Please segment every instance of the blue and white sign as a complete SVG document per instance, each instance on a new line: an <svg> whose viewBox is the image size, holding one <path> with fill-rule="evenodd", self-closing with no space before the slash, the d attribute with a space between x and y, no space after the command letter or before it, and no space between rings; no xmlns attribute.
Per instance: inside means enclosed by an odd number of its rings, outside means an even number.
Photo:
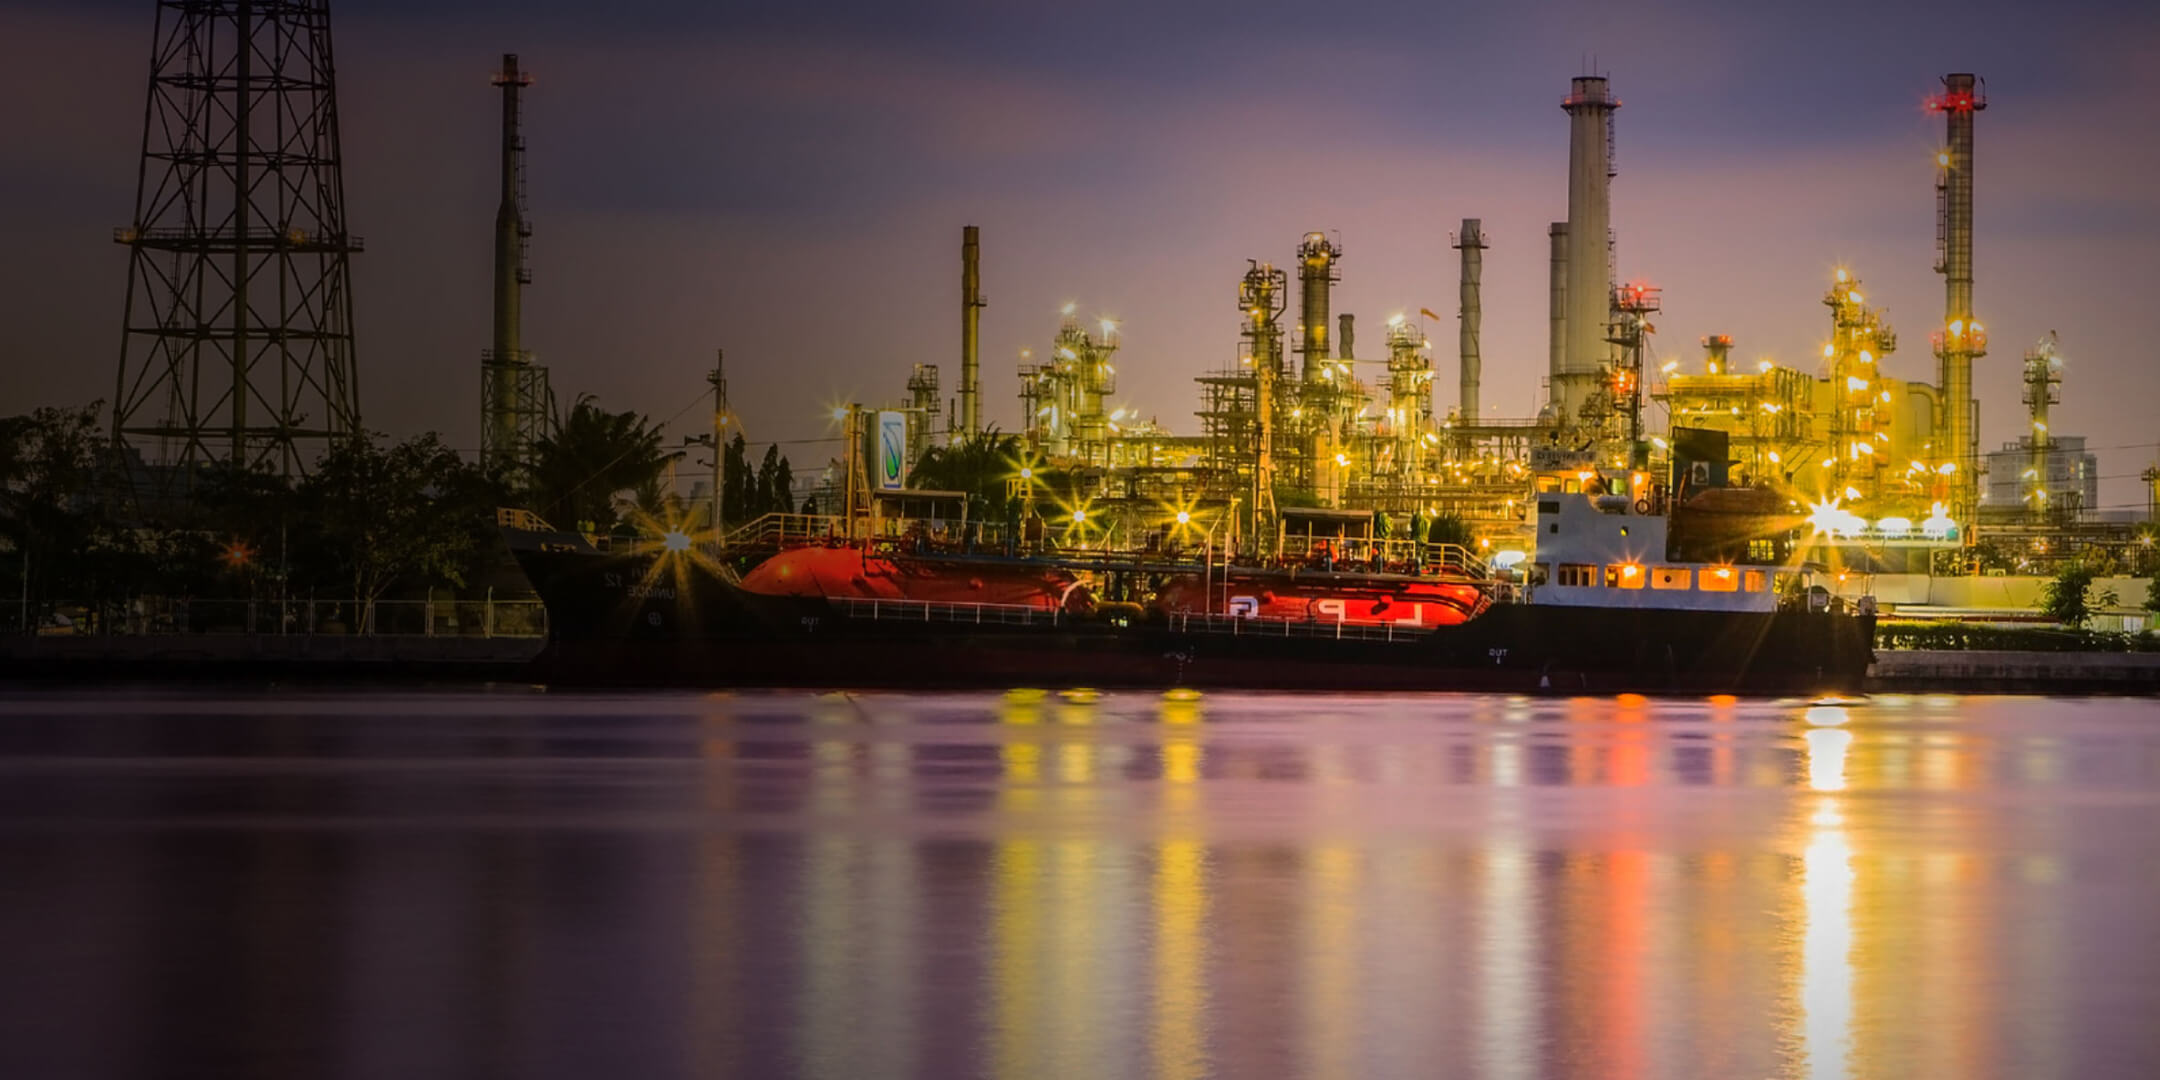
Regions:
<svg viewBox="0 0 2160 1080"><path fill-rule="evenodd" d="M877 483L881 490L898 490L903 489L907 470L907 415L899 411L882 411L877 414Z"/></svg>

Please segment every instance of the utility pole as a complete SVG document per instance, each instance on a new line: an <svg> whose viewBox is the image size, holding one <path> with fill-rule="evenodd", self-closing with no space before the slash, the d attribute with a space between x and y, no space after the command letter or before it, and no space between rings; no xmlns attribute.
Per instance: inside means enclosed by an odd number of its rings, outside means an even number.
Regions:
<svg viewBox="0 0 2160 1080"><path fill-rule="evenodd" d="M716 542L724 529L724 504L726 429L730 421L730 408L724 371L724 349L716 349L715 365L708 377L714 398L712 429L711 437L714 455L712 493L712 526Z"/></svg>

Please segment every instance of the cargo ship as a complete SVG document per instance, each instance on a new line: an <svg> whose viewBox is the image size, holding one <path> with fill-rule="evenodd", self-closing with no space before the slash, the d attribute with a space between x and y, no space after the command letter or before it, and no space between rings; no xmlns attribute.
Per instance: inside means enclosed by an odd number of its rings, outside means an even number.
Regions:
<svg viewBox="0 0 2160 1080"><path fill-rule="evenodd" d="M534 675L559 684L903 688L1195 688L1808 695L1858 692L1872 658L1873 605L1844 610L1815 579L1825 569L1796 559L1801 527L1767 489L1708 487L1670 492L1644 472L1540 478L1534 499L1537 545L1520 563L1497 567L1454 545L1379 539L1359 511L1284 511L1275 541L1260 553L1209 542L1184 550L1155 538L1126 548L1056 548L1034 535L1003 537L944 518L778 515L720 545L673 532L618 542L553 528L522 510L498 516L509 544L549 611L550 637ZM939 493L914 492L913 503L935 503Z"/></svg>

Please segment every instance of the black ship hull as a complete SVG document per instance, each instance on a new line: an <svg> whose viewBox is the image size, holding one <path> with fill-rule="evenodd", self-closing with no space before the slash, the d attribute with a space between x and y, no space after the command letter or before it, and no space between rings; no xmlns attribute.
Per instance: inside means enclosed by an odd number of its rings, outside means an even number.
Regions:
<svg viewBox="0 0 2160 1080"><path fill-rule="evenodd" d="M535 664L535 678L566 685L675 685L725 687L963 688L968 687L1214 688L1348 691L1425 690L1527 693L1643 693L1808 695L1859 692L1872 658L1872 617L1806 612L1743 613L1498 604L1462 625L1427 628L1174 616L1111 621L975 605L769 596L751 593L679 556L610 556L573 543L529 542L512 544L549 611L550 642Z"/></svg>

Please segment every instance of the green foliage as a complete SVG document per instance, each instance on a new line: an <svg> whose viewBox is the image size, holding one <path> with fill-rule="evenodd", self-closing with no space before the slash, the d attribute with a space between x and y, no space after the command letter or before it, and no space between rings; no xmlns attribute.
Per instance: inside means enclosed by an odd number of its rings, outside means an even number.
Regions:
<svg viewBox="0 0 2160 1080"><path fill-rule="evenodd" d="M496 542L492 510L506 495L499 483L430 434L383 447L366 438L343 439L294 490L299 530L291 539L293 560L310 582L340 586L366 611L397 584L464 585L492 554Z"/></svg>
<svg viewBox="0 0 2160 1080"><path fill-rule="evenodd" d="M1433 544L1453 544L1467 548L1474 547L1475 540L1468 522L1456 512L1448 511L1440 514L1433 519L1427 531L1427 542Z"/></svg>
<svg viewBox="0 0 2160 1080"><path fill-rule="evenodd" d="M928 447L910 474L909 486L914 489L964 492L968 496L970 520L990 519L1007 506L1007 484L1017 473L1023 450L1018 436L1001 434L993 427L972 437L959 439L948 445ZM1038 471L1034 479L1039 490L1056 491L1056 478Z"/></svg>
<svg viewBox="0 0 2160 1080"><path fill-rule="evenodd" d="M2135 634L2052 627L2003 627L1953 622L1884 621L1877 624L1876 647L1886 650L1989 650L2059 652L2160 652L2160 641L2150 632Z"/></svg>
<svg viewBox="0 0 2160 1080"><path fill-rule="evenodd" d="M651 510L659 506L659 481L669 461L678 456L661 449L661 427L635 411L610 412L599 407L590 395L580 396L569 412L558 418L555 431L534 444L534 511L560 526L573 529L586 523L603 530L616 521L615 497L625 492L638 506ZM738 475L731 467L729 477Z"/></svg>
<svg viewBox="0 0 2160 1080"><path fill-rule="evenodd" d="M2095 613L2095 609L2114 605L2116 598L2111 590L2094 591L2094 583L2099 574L2098 569L2084 562L2065 564L2044 587L2038 605L2041 612L2063 625L2074 629L2083 628Z"/></svg>
<svg viewBox="0 0 2160 1080"><path fill-rule="evenodd" d="M30 414L0 419L0 533L14 553L14 575L24 588L33 614L47 613L56 599L85 599L113 590L131 569L124 558L130 537L108 515L99 496L100 464L99 404L76 409L41 407Z"/></svg>

